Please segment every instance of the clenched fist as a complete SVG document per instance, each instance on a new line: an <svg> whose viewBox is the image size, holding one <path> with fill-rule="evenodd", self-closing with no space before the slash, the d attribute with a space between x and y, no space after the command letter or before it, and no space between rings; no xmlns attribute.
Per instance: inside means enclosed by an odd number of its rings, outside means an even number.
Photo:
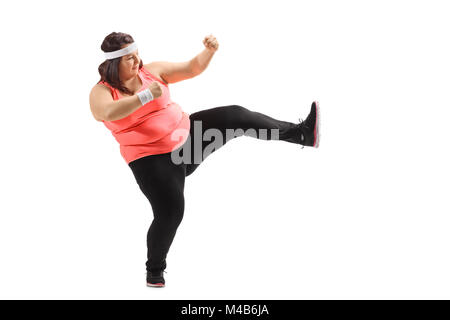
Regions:
<svg viewBox="0 0 450 320"><path fill-rule="evenodd" d="M204 46L205 44L206 49L207 49L213 52L217 51L219 46L218 42L214 36L212 35L207 35L203 41Z"/></svg>
<svg viewBox="0 0 450 320"><path fill-rule="evenodd" d="M152 94L154 99L155 99L159 98L162 94L163 93L162 90L163 90L161 86L158 81L152 81L148 87Z"/></svg>

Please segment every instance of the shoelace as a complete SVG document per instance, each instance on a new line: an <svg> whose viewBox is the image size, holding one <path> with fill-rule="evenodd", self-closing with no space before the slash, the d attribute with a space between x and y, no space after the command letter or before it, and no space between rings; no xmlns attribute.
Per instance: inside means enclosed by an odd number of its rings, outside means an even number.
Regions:
<svg viewBox="0 0 450 320"><path fill-rule="evenodd" d="M299 128L304 121L302 118L299 118L300 123L298 124ZM305 134L301 133L302 134L304 139L305 139L304 135ZM304 145L302 145L302 150L304 147Z"/></svg>

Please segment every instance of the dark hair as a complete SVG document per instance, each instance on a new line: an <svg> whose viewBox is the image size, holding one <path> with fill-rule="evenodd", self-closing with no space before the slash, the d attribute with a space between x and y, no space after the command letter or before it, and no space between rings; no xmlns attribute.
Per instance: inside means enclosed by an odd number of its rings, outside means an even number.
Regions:
<svg viewBox="0 0 450 320"><path fill-rule="evenodd" d="M119 77L119 66L122 56L114 59L106 60L101 64L99 65L98 69L101 79L97 82L105 81L113 87L129 95L134 94L124 86ZM125 33L117 32L113 32L105 37L101 46L101 50L105 52L110 52L115 51L121 49L126 44L135 42L131 35ZM139 69L143 68L143 63L140 59Z"/></svg>

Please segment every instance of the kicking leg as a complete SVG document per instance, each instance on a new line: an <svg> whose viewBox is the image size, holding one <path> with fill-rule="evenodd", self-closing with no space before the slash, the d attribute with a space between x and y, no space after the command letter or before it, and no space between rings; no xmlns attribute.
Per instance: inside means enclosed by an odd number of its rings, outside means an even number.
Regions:
<svg viewBox="0 0 450 320"><path fill-rule="evenodd" d="M253 137L264 140L279 140L299 144L308 145L306 139L307 134L303 125L275 119L264 114L246 108L238 105L229 105L199 111L190 115L191 126L189 137L184 149L181 153L186 152L190 154L185 155L188 160L186 164L186 176L190 175L208 155L215 151L232 139L236 137L244 135Z"/></svg>

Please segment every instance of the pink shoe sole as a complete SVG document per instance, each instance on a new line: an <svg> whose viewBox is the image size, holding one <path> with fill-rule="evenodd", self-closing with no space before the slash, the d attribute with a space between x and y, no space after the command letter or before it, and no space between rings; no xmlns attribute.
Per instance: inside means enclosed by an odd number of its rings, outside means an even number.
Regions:
<svg viewBox="0 0 450 320"><path fill-rule="evenodd" d="M152 283L147 283L147 286L150 287L165 287L165 284L161 283L151 284Z"/></svg>
<svg viewBox="0 0 450 320"><path fill-rule="evenodd" d="M319 147L320 135L320 112L319 105L318 101L314 101L316 105L316 121L314 131L314 142L313 147L317 148Z"/></svg>

